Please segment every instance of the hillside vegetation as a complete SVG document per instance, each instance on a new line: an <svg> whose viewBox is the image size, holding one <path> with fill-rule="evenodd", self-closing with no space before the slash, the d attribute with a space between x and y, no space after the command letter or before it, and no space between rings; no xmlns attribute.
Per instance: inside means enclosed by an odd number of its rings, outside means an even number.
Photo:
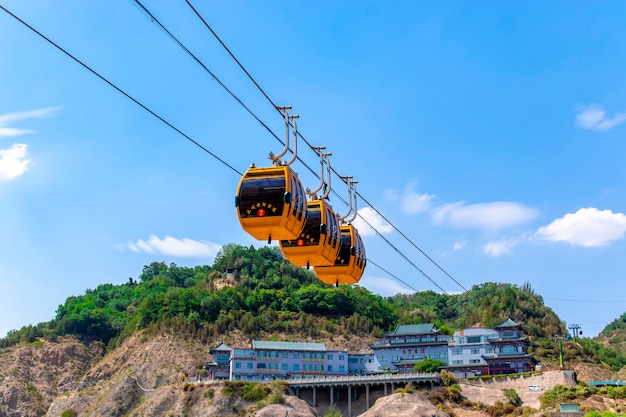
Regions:
<svg viewBox="0 0 626 417"><path fill-rule="evenodd" d="M399 324L435 323L445 333L451 334L455 329L478 326L490 327L509 317L523 324L538 356L558 364L558 353L552 337L567 334L565 325L528 284L519 287L510 284L486 283L474 286L467 292L456 295L440 294L430 291L384 297L374 294L361 286L326 286L316 279L311 271L297 267L284 259L277 247L256 248L230 244L221 249L212 266L181 267L158 262L145 266L138 278L119 285L103 284L80 295L68 297L58 308L53 320L9 332L0 342L0 348L23 342L31 343L41 337L52 341L58 336L73 335L101 341L111 350L139 330L150 332L175 328L177 333L194 338L203 343L209 343L218 335L224 335L236 330L247 338L275 338L284 333L314 340L323 334L371 340L391 331ZM565 349L570 358L583 355L589 362L606 363L617 372L626 362L625 357L610 346L583 338L580 344ZM621 340L616 323L612 340Z"/></svg>
<svg viewBox="0 0 626 417"><path fill-rule="evenodd" d="M567 334L565 325L529 285L518 286L498 283L483 283L460 295L439 294L429 291L383 297L358 286L329 287L320 283L310 271L296 267L283 259L277 248L266 247L258 249L231 244L224 247L211 266L182 267L156 262L144 267L138 278L119 285L105 284L68 298L58 308L52 320L12 331L0 341L0 417L50 415L131 415L155 415L164 410L179 415L204 415L208 406L214 415L269 415L271 406L229 397L208 386L193 390L189 384L180 385L186 375L196 375L206 359L206 348L222 340L236 347L247 345L251 339L322 341L330 348L360 350L399 324L435 323L445 333L471 326L491 327L509 317L523 324L531 342L531 350L540 361L549 366L559 366L559 348L552 336ZM623 317L606 328L602 339L567 340L562 343L566 366L575 368L581 382L625 376L625 371L616 374L626 363L624 355L617 349L624 334ZM584 392L568 390L562 396L598 402ZM293 403L289 416L304 408L306 403ZM505 408L487 412L492 417L508 414ZM589 405L589 409L606 409L606 405ZM459 415L471 412L466 407Z"/></svg>

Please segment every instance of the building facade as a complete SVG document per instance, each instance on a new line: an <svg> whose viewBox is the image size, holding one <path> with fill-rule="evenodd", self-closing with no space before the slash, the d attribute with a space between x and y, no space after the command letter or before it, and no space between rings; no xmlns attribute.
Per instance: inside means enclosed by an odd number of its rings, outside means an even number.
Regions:
<svg viewBox="0 0 626 417"><path fill-rule="evenodd" d="M529 342L522 332L522 326L509 318L496 326L492 329L482 328L470 328L459 330L454 333L454 339L449 348L449 362L444 368L459 377L518 373L534 371L536 362L532 355L527 353Z"/></svg>
<svg viewBox="0 0 626 417"><path fill-rule="evenodd" d="M529 342L523 334L521 324L508 319L492 328L468 328L456 331L453 336L442 334L434 324L398 325L395 330L371 345L372 353L350 353L346 350L328 350L324 343L252 341L250 349L233 349L222 342L208 351L213 359L206 367L210 379L223 379L257 381L295 378L295 379L326 375L359 375L389 372L413 372L413 366L428 358L439 360L446 364L442 368L454 373L458 377L519 373L533 371L536 363L532 355L528 353Z"/></svg>
<svg viewBox="0 0 626 417"><path fill-rule="evenodd" d="M233 349L230 364L230 380L266 380L296 378L304 378L316 375L348 375L348 352L341 350L327 350L324 343L281 342L263 341L252 341L252 349Z"/></svg>
<svg viewBox="0 0 626 417"><path fill-rule="evenodd" d="M416 364L427 358L438 359L448 364L448 344L452 341L452 336L442 334L437 328L435 324L424 324L398 325L394 331L385 335L385 339L378 340L370 347L373 351L381 371L389 371L410 370Z"/></svg>

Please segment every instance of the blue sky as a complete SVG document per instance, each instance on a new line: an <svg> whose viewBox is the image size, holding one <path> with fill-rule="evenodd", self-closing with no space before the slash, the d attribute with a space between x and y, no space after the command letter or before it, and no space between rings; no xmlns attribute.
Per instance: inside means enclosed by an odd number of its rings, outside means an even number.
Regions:
<svg viewBox="0 0 626 417"><path fill-rule="evenodd" d="M585 335L592 336L626 311L624 275L626 263L626 33L624 2L371 2L204 1L193 4L276 104L294 106L300 132L313 145L325 145L335 171L358 180L357 191L461 285L448 277L360 199L359 210L393 246L359 222L369 259L391 273L393 277L370 263L360 284L381 295L412 291L393 276L418 289L457 293L483 282L529 283L567 324L580 324ZM140 274L143 266L157 260L185 266L211 264L220 246L229 243L262 245L240 229L233 204L239 176L251 163L268 164L267 154L282 149L278 141L131 1L104 2L4 0L2 5L233 167L223 165L0 9L0 333L50 319L66 298L103 283L122 283ZM185 3L147 0L143 3L204 65L280 138L285 134L281 118ZM301 142L295 168L305 185L314 188L319 182L304 164L318 171L318 160ZM331 204L343 215L347 191L335 177Z"/></svg>

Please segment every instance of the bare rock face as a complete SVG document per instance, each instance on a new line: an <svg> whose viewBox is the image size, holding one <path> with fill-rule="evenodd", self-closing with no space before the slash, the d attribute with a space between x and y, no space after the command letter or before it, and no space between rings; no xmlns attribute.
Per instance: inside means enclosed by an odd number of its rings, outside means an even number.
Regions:
<svg viewBox="0 0 626 417"><path fill-rule="evenodd" d="M404 417L408 416L423 417L449 417L447 413L442 412L429 402L429 401L424 395L417 393L407 393L405 394L397 393L378 399L374 405L366 412L358 417Z"/></svg>
<svg viewBox="0 0 626 417"><path fill-rule="evenodd" d="M318 417L318 412L305 401L293 396L286 396L284 404L273 404L262 408L254 415L257 417L284 417L288 415L290 417Z"/></svg>
<svg viewBox="0 0 626 417"><path fill-rule="evenodd" d="M73 337L62 337L53 342L49 341L38 341L33 343L14 346L0 351L0 417L38 417L44 415L54 398L77 387L82 376L93 364L102 358L104 351L103 346L99 343L83 343Z"/></svg>

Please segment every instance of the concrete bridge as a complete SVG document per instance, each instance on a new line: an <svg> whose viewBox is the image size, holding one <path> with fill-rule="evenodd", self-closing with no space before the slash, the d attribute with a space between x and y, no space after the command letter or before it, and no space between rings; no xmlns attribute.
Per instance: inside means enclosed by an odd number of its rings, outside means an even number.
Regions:
<svg viewBox="0 0 626 417"><path fill-rule="evenodd" d="M329 407L341 401L340 394L343 391L346 399L348 417L352 417L352 403L364 393L365 395L364 412L370 408L370 389L383 390L382 397L391 394L397 388L401 388L409 384L429 384L431 389L441 384L440 373L398 373L396 374L366 375L358 376L316 376L308 378L290 379L286 381L290 388L294 389L297 397L307 400L314 407L318 407L318 394L328 395Z"/></svg>

